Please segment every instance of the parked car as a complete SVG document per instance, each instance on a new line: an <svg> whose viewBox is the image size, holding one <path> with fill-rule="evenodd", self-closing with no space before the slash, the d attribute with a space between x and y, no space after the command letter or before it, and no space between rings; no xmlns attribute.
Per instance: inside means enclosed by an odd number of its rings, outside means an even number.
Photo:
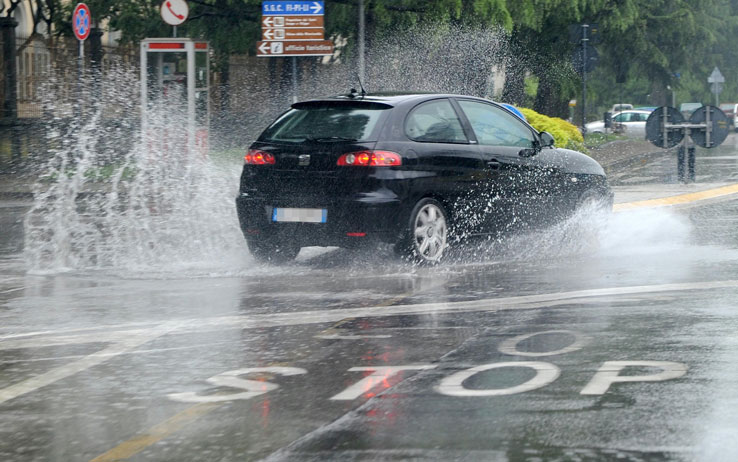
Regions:
<svg viewBox="0 0 738 462"><path fill-rule="evenodd" d="M419 262L438 262L450 244L473 236L493 234L555 222L574 212L581 204L612 204L612 195L602 167L590 157L575 151L555 147L552 135L535 131L528 123L499 104L471 96L435 94L391 94L363 95L352 94L296 103L272 123L249 148L245 158L236 205L241 228L252 253L259 260L276 261L294 259L302 246L363 246L380 241L393 244L397 252Z"/></svg>
<svg viewBox="0 0 738 462"><path fill-rule="evenodd" d="M734 118L738 109L738 104L734 103L723 103L718 106L725 114L728 118L731 124L735 124Z"/></svg>
<svg viewBox="0 0 738 462"><path fill-rule="evenodd" d="M701 103L681 103L679 109L683 116L685 120L689 120L693 112L704 105Z"/></svg>
<svg viewBox="0 0 738 462"><path fill-rule="evenodd" d="M646 121L652 111L645 110L628 110L613 115L612 119L615 131L630 137L641 138L645 138L645 129ZM587 133L605 133L605 126L604 121L600 120L586 124Z"/></svg>
<svg viewBox="0 0 738 462"><path fill-rule="evenodd" d="M618 103L620 104L614 104L610 110L609 112L613 113L613 114L627 110L631 110L634 108L632 104L622 103Z"/></svg>

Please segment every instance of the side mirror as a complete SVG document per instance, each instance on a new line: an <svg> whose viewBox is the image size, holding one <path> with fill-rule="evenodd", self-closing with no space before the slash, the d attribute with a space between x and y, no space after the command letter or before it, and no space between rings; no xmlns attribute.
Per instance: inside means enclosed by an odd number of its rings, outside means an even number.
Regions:
<svg viewBox="0 0 738 462"><path fill-rule="evenodd" d="M549 133L544 131L540 133L541 146L542 148L554 146L555 142L555 138Z"/></svg>

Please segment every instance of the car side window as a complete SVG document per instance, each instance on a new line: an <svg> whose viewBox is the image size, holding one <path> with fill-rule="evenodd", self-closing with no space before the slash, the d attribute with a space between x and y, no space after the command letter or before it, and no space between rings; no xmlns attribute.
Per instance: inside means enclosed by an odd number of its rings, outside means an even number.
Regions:
<svg viewBox="0 0 738 462"><path fill-rule="evenodd" d="M630 120L630 113L622 113L615 116L613 120L616 122L629 122Z"/></svg>
<svg viewBox="0 0 738 462"><path fill-rule="evenodd" d="M479 145L509 146L529 148L534 147L535 136L529 127L522 122L520 118L494 105L476 101L460 100L459 103L467 117L473 129Z"/></svg>
<svg viewBox="0 0 738 462"><path fill-rule="evenodd" d="M421 104L412 110L406 119L405 126L405 133L412 140L424 142L463 143L468 142L461 123L449 100L436 100Z"/></svg>

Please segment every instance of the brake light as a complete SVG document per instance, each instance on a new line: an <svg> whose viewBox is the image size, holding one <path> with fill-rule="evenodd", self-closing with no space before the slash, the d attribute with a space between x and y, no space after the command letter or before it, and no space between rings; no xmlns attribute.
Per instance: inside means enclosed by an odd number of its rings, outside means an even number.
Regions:
<svg viewBox="0 0 738 462"><path fill-rule="evenodd" d="M400 155L394 152L388 151L360 151L358 152L348 153L340 156L337 162L337 166L360 166L365 167L367 166L378 167L397 166L403 164Z"/></svg>
<svg viewBox="0 0 738 462"><path fill-rule="evenodd" d="M275 158L273 154L269 153L256 149L250 149L247 153L244 158L245 164L256 165L271 165L275 164Z"/></svg>

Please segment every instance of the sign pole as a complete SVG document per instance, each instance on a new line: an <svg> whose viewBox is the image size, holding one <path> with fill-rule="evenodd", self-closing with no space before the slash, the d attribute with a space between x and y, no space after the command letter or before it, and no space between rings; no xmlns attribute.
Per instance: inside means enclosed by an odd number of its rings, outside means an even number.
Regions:
<svg viewBox="0 0 738 462"><path fill-rule="evenodd" d="M79 46L78 48L79 50L77 61L77 97L78 99L76 103L76 116L81 119L82 111L82 105L80 101L82 93L83 66L84 48L84 40L78 40Z"/></svg>
<svg viewBox="0 0 738 462"><path fill-rule="evenodd" d="M586 136L587 132L586 125L586 112L587 70L587 49L588 41L587 34L588 24L582 24L582 83L583 87L582 92L582 135Z"/></svg>
<svg viewBox="0 0 738 462"><path fill-rule="evenodd" d="M91 12L85 3L78 3L75 8L72 17L72 25L75 37L78 39L79 47L79 52L77 62L77 99L75 111L78 117L81 116L82 108L81 97L82 99L82 85L84 62L84 42L89 35L92 25Z"/></svg>
<svg viewBox="0 0 738 462"><path fill-rule="evenodd" d="M298 99L298 89L297 84L298 86L297 71L297 58L293 56L291 60L292 70L292 76L293 98L293 103L297 103Z"/></svg>
<svg viewBox="0 0 738 462"><path fill-rule="evenodd" d="M363 85L365 81L365 17L364 0L359 0L359 19L358 27L359 36L358 40L359 52L359 75L360 83Z"/></svg>

